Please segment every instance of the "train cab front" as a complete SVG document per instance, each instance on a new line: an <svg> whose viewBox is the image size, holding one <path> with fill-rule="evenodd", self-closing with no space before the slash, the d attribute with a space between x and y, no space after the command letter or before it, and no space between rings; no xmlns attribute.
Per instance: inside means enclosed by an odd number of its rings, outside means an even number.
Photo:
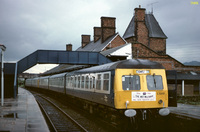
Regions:
<svg viewBox="0 0 200 132"><path fill-rule="evenodd" d="M122 109L126 112L123 113L128 117L132 117L140 113L140 115L144 115L149 114L146 112L154 113L155 112L160 115L165 116L169 114L170 112L168 108L167 110L168 104L168 93L166 77L164 69L116 69L115 73L114 88L114 96L115 108L118 109Z"/></svg>

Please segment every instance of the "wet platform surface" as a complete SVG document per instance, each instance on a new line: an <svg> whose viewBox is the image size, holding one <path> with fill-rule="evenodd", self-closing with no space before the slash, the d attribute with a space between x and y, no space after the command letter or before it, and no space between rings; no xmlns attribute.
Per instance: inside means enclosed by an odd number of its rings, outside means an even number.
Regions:
<svg viewBox="0 0 200 132"><path fill-rule="evenodd" d="M184 116L191 118L198 119L200 120L200 106L198 105L194 105L182 104L178 103L177 106L178 107L169 107L171 113L172 113Z"/></svg>
<svg viewBox="0 0 200 132"><path fill-rule="evenodd" d="M0 131L13 132L49 132L49 130L41 111L33 95L28 91L22 88L18 88L18 95L16 99L5 99L4 102L4 107L0 106Z"/></svg>

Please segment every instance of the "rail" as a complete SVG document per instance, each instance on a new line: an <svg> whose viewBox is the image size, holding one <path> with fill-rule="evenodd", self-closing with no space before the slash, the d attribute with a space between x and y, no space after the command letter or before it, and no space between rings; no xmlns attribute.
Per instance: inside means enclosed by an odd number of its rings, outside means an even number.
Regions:
<svg viewBox="0 0 200 132"><path fill-rule="evenodd" d="M45 114L49 121L51 125L53 130L51 131L81 131L88 132L88 130L87 130L75 120L68 114L60 108L54 103L48 99L38 94L35 97L38 103L44 111Z"/></svg>

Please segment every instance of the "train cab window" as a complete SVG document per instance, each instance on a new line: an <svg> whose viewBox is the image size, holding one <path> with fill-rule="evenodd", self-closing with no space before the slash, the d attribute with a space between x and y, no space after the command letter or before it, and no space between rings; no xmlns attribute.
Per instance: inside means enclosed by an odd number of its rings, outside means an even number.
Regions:
<svg viewBox="0 0 200 132"><path fill-rule="evenodd" d="M137 75L125 75L123 76L122 77L122 84L123 90L140 90L140 77Z"/></svg>
<svg viewBox="0 0 200 132"><path fill-rule="evenodd" d="M147 82L147 86L149 90L162 90L163 88L163 83L162 85L163 80L162 82L162 76L158 75L147 75L146 78Z"/></svg>
<svg viewBox="0 0 200 132"><path fill-rule="evenodd" d="M102 74L98 74L97 77L96 84L96 88L97 90L101 90L101 78Z"/></svg>
<svg viewBox="0 0 200 132"><path fill-rule="evenodd" d="M108 91L109 89L109 73L105 73L103 76L103 90L104 90Z"/></svg>

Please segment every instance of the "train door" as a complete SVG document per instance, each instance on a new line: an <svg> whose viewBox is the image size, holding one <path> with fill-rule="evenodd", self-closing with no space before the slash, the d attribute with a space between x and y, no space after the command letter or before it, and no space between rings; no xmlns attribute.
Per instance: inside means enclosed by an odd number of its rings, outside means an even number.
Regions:
<svg viewBox="0 0 200 132"><path fill-rule="evenodd" d="M177 107L177 72L174 70L167 70L166 73L167 78L168 90L168 97L169 103L168 101L168 106L173 107Z"/></svg>

